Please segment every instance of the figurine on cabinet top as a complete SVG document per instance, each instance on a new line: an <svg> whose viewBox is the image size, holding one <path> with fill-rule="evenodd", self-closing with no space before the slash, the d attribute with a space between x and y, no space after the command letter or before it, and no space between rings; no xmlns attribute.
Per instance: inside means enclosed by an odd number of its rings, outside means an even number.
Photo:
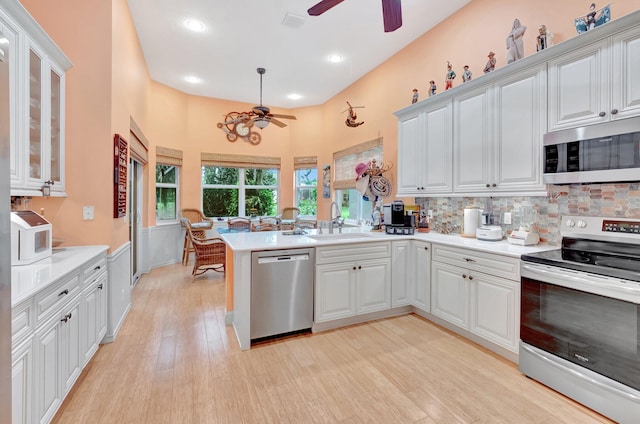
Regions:
<svg viewBox="0 0 640 424"><path fill-rule="evenodd" d="M524 50L523 37L526 31L527 27L520 24L520 20L516 18L513 23L512 29L510 33L506 38L507 58L507 62L508 64L513 62L524 57Z"/></svg>
<svg viewBox="0 0 640 424"><path fill-rule="evenodd" d="M540 51L545 49L553 45L553 33L547 29L545 25L541 25L539 29L539 34L537 37L537 44L536 51Z"/></svg>
<svg viewBox="0 0 640 424"><path fill-rule="evenodd" d="M463 82L467 82L471 80L472 76L472 72L469 70L469 66L467 65L466 65L463 67L464 71L462 77Z"/></svg>
<svg viewBox="0 0 640 424"><path fill-rule="evenodd" d="M452 88L453 79L457 76L456 75L455 71L453 71L451 63L448 60L447 65L447 70L445 82L445 91L451 88Z"/></svg>
<svg viewBox="0 0 640 424"><path fill-rule="evenodd" d="M436 94L436 86L435 81L432 80L428 83L430 83L429 93L429 97L430 97Z"/></svg>
<svg viewBox="0 0 640 424"><path fill-rule="evenodd" d="M611 14L610 9L610 4L608 4L600 10L596 10L596 6L594 2L590 6L588 14L584 16L574 19L576 29L579 34L590 30L610 21Z"/></svg>
<svg viewBox="0 0 640 424"><path fill-rule="evenodd" d="M496 63L495 54L494 52L490 51L488 55L489 60L487 62L483 70L485 74L494 71Z"/></svg>
<svg viewBox="0 0 640 424"><path fill-rule="evenodd" d="M417 103L418 101L419 96L418 91L415 87L413 90L412 103L413 104Z"/></svg>

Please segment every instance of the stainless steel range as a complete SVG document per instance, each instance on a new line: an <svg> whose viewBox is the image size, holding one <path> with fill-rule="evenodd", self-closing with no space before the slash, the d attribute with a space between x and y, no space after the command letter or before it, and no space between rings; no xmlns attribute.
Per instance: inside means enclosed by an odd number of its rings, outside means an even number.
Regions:
<svg viewBox="0 0 640 424"><path fill-rule="evenodd" d="M561 226L562 248L523 256L521 266L521 315L519 365L522 372L548 386L621 423L637 423L640 419L640 220L594 217L564 216Z"/></svg>

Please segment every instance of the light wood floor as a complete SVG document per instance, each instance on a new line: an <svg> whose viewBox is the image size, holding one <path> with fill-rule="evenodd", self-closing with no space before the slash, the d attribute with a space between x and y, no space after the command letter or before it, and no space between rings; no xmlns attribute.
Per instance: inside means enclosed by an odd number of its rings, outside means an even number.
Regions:
<svg viewBox="0 0 640 424"><path fill-rule="evenodd" d="M208 273L192 282L188 267L173 265L158 269L142 277L133 291L131 311L115 342L101 347L62 406L53 422L60 423L419 423L603 423L606 419L521 374L515 365L470 342L415 315L408 315L311 335L305 335L260 345L248 351L239 351L232 328L224 326L224 281L220 274Z"/></svg>

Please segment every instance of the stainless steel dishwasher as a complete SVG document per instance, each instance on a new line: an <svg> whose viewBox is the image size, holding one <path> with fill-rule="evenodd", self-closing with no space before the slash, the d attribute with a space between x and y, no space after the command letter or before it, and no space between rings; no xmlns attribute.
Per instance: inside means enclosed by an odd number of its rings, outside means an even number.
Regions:
<svg viewBox="0 0 640 424"><path fill-rule="evenodd" d="M252 252L250 337L252 340L311 328L313 321L315 248Z"/></svg>

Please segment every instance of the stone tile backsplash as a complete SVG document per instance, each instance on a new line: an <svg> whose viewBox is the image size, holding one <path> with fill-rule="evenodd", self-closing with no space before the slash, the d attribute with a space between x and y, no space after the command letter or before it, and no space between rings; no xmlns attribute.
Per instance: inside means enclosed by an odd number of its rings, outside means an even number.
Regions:
<svg viewBox="0 0 640 424"><path fill-rule="evenodd" d="M416 198L415 203L425 210L433 209L432 227L443 224L463 226L463 209L471 207L477 207L491 213L495 224L499 224L508 232L518 228L520 220L519 213L520 204L526 200L533 203L538 213L538 224L541 240L553 245L559 245L561 238L559 231L560 220L563 215L603 216L640 219L640 183L625 183L553 185L548 186L548 195L544 197L448 197ZM503 224L504 212L512 213L512 224Z"/></svg>

